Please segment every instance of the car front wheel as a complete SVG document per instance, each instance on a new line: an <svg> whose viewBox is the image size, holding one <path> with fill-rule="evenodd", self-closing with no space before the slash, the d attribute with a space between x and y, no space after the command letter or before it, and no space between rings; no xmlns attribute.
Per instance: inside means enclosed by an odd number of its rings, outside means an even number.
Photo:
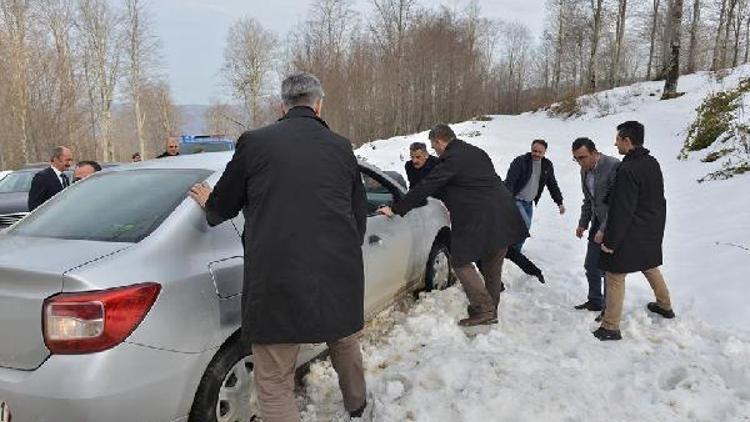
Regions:
<svg viewBox="0 0 750 422"><path fill-rule="evenodd" d="M447 288L454 284L455 278L450 262L450 253L448 247L437 241L433 245L428 258L425 279L425 288L427 291L436 290L442 290Z"/></svg>

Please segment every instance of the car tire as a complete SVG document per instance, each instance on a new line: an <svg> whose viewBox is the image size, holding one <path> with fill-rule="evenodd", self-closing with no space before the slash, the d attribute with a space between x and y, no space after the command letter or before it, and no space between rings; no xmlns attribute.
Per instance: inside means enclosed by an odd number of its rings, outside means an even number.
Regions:
<svg viewBox="0 0 750 422"><path fill-rule="evenodd" d="M260 420L260 415L252 377L253 363L251 354L242 352L238 341L232 340L220 349L208 366L202 378L195 396L189 417L188 422L248 422Z"/></svg>
<svg viewBox="0 0 750 422"><path fill-rule="evenodd" d="M447 246L436 240L429 254L427 262L425 277L425 291L438 290L443 290L451 286L455 283L455 278L450 261L450 252Z"/></svg>

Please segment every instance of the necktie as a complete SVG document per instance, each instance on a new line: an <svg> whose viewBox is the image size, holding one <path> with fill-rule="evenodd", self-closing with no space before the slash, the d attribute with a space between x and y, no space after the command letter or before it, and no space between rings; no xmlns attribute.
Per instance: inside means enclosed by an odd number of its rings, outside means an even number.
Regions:
<svg viewBox="0 0 750 422"><path fill-rule="evenodd" d="M60 176L62 180L63 189L69 186L69 180L67 176L63 173L61 173Z"/></svg>

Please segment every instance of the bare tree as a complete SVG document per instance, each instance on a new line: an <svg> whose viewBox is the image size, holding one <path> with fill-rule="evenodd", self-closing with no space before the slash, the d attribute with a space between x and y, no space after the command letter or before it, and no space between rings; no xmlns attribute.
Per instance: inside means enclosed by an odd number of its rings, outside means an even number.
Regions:
<svg viewBox="0 0 750 422"><path fill-rule="evenodd" d="M591 0L592 14L593 14L592 18L593 30L591 36L591 46L588 67L589 76L588 87L589 91L593 92L596 91L597 83L596 62L596 58L602 23L602 8L603 0Z"/></svg>
<svg viewBox="0 0 750 422"><path fill-rule="evenodd" d="M665 82L662 99L668 99L676 97L678 95L676 91L680 68L679 63L680 55L681 33L681 28L683 9L683 0L670 0L670 12L668 25L672 28L670 30L671 38L670 42L671 48L671 55L670 64L667 69Z"/></svg>
<svg viewBox="0 0 750 422"><path fill-rule="evenodd" d="M232 25L229 30L224 56L224 64L222 68L222 75L231 88L234 97L242 101L253 127L257 127L260 122L260 116L259 107L261 98L271 80L274 67L274 58L277 41L274 35L262 27L256 20L248 18L241 18Z"/></svg>
<svg viewBox="0 0 750 422"><path fill-rule="evenodd" d="M711 69L714 70L718 70L720 67L720 54L722 43L722 30L724 29L726 12L727 4L727 0L722 0L721 5L721 9L720 13L715 37L714 42L713 55Z"/></svg>
<svg viewBox="0 0 750 422"><path fill-rule="evenodd" d="M618 11L617 15L614 53L609 76L610 86L614 87L618 83L619 77L619 71L622 48L624 37L624 31L626 19L627 5L627 0L618 0Z"/></svg>
<svg viewBox="0 0 750 422"><path fill-rule="evenodd" d="M655 49L657 29L658 19L659 12L660 0L653 0L652 5L653 5L652 12L651 26L650 37L650 46L647 67L646 79L649 80L651 79L652 66Z"/></svg>
<svg viewBox="0 0 750 422"><path fill-rule="evenodd" d="M121 56L123 51L122 18L105 0L78 0L78 19L77 24L81 37L81 47L83 51L83 65L85 78L91 110L91 122L97 145L97 156L100 160L107 161L113 160L115 155L114 146L110 138L112 126L112 109L116 86L121 75Z"/></svg>
<svg viewBox="0 0 750 422"><path fill-rule="evenodd" d="M135 120L136 137L138 144L138 149L143 159L147 158L145 131L146 118L142 105L143 87L153 76L159 58L158 53L159 47L158 40L154 34L147 8L147 4L142 0L125 0L126 18L125 17L126 51L128 60L127 67L127 75L129 95Z"/></svg>
<svg viewBox="0 0 750 422"><path fill-rule="evenodd" d="M698 37L698 28L700 20L700 15L701 7L700 0L694 0L692 10L692 20L690 28L690 39L688 59L687 70L686 68L687 73L694 73L696 69L696 60Z"/></svg>
<svg viewBox="0 0 750 422"><path fill-rule="evenodd" d="M11 98L9 102L12 119L13 133L17 139L18 155L12 162L29 163L29 121L28 74L29 70L28 65L27 39L29 22L30 2L26 0L0 0L0 11L3 17L0 21L7 36L11 72L9 93Z"/></svg>
<svg viewBox="0 0 750 422"><path fill-rule="evenodd" d="M728 0L728 9L726 21L724 23L724 36L723 41L724 41L721 45L721 51L720 55L719 64L720 68L725 68L727 65L727 57L728 49L730 46L730 42L729 42L731 30L733 26L734 18L738 0Z"/></svg>
<svg viewBox="0 0 750 422"><path fill-rule="evenodd" d="M747 13L747 8L748 4L747 0L738 0L737 5L737 9L736 13L735 18L732 23L734 36L733 56L732 61L732 66L735 67L738 65L739 61L740 41L742 28L744 20Z"/></svg>

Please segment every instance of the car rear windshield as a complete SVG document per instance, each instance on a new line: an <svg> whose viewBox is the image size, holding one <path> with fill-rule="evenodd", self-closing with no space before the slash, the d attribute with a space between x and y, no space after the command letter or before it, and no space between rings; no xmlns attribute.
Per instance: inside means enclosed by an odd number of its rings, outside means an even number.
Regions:
<svg viewBox="0 0 750 422"><path fill-rule="evenodd" d="M56 196L48 203L17 224L9 233L22 236L118 242L139 242L156 229L185 198L190 186L208 177L213 172L206 170L139 169L101 173L74 184Z"/></svg>
<svg viewBox="0 0 750 422"><path fill-rule="evenodd" d="M215 152L228 151L232 150L233 146L231 142L212 142L209 141L205 142L187 142L181 144L180 152L182 155L189 154L194 154L204 152Z"/></svg>
<svg viewBox="0 0 750 422"><path fill-rule="evenodd" d="M0 181L0 193L21 192L29 192L31 184L35 172L24 171L22 172L14 172L9 174Z"/></svg>

